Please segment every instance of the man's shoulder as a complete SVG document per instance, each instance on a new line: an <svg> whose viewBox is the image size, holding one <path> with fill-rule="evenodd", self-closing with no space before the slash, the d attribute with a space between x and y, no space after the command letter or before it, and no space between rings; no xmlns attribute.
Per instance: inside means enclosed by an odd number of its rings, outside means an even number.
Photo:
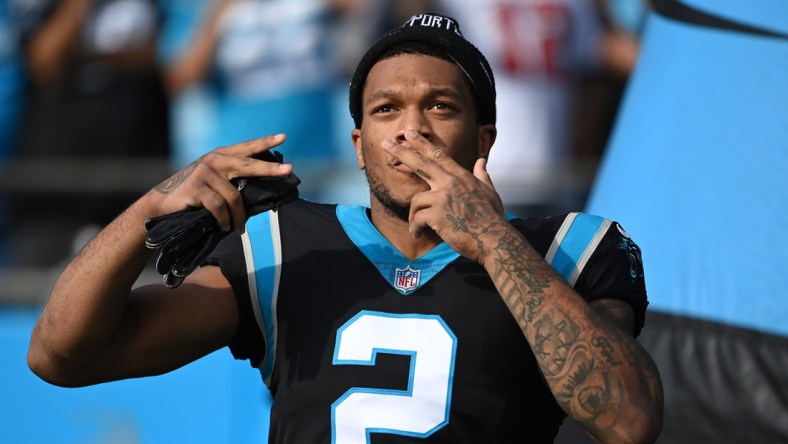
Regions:
<svg viewBox="0 0 788 444"><path fill-rule="evenodd" d="M571 230L581 230L585 231L592 230L602 230L606 231L614 227L620 227L620 224L614 220L599 215L582 212L570 212L555 215L535 217L520 217L512 215L508 215L511 224L525 235L528 232L537 232L545 234L551 233L554 235Z"/></svg>
<svg viewBox="0 0 788 444"><path fill-rule="evenodd" d="M603 239L620 233L629 237L618 222L599 215L581 212L570 212L551 216L541 217L518 217L510 216L510 223L525 236L528 241L542 254L546 254L552 244L561 244L565 242L580 242L597 244Z"/></svg>
<svg viewBox="0 0 788 444"><path fill-rule="evenodd" d="M274 210L270 210L253 216L247 221L247 225L251 225L260 224L263 220L266 225L271 218L275 219L279 221L286 221L287 224L292 224L300 222L304 222L308 224L317 222L321 219L335 219L336 212L339 205L314 202L299 198Z"/></svg>
<svg viewBox="0 0 788 444"><path fill-rule="evenodd" d="M280 216L300 218L299 217L319 216L323 217L335 215L338 204L333 204L314 202L301 198L299 198L292 202L283 206L277 210Z"/></svg>

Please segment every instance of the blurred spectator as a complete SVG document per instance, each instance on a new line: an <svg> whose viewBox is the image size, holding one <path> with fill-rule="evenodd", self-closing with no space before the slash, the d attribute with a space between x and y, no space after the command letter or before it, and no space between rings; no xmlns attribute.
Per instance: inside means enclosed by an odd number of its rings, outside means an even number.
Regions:
<svg viewBox="0 0 788 444"><path fill-rule="evenodd" d="M582 159L599 159L602 155L613 127L619 104L639 53L640 35L650 8L648 0L596 0L602 29L601 68L590 73L581 79L575 110L573 144L573 152L576 157Z"/></svg>
<svg viewBox="0 0 788 444"><path fill-rule="evenodd" d="M439 10L455 17L463 26L462 32L487 55L496 77L499 133L488 168L497 189L512 211L520 215L536 215L581 208L585 190L572 188L569 180L573 175L567 168L572 166L577 88L584 77L600 69L604 63L604 30L601 24L599 10L593 0L469 0L463 1L437 0Z"/></svg>
<svg viewBox="0 0 788 444"><path fill-rule="evenodd" d="M346 3L326 0L221 0L214 2L191 2L201 13L183 14L184 0L164 0L172 19L178 19L166 33L167 86L174 99L192 104L199 100L203 115L198 115L184 107L182 102L175 105L178 118L198 118L207 123L210 132L200 127L202 142L180 132L175 147L175 156L180 166L195 159L211 148L280 132L287 134L289 140L280 148L287 160L298 165L299 175L306 181L302 189L308 197L316 198L317 189L310 188L324 172L328 172L337 155L336 123L334 102L336 89L341 80L330 38L333 25ZM191 121L175 119L180 128L195 128Z"/></svg>
<svg viewBox="0 0 788 444"><path fill-rule="evenodd" d="M14 0L0 2L0 101L3 105L0 109L0 166L4 165L16 152L19 123L23 102L24 77L22 60L19 48L18 28L13 16Z"/></svg>
<svg viewBox="0 0 788 444"><path fill-rule="evenodd" d="M337 9L344 13L337 17L333 30L332 44L336 49L336 54L343 79L349 81L359 61L372 43L393 27L397 27L414 15L434 9L434 0L331 0ZM342 85L343 96L341 100L343 108L347 108L347 85ZM352 119L348 116L348 121L352 126Z"/></svg>
<svg viewBox="0 0 788 444"><path fill-rule="evenodd" d="M172 81L168 91L169 101L171 155L171 168L176 171L191 162L200 155L214 148L213 144L215 121L214 92L207 73L212 62L213 51L209 48L204 50L202 62L204 66L199 68L200 73L191 80L178 82ZM158 57L161 65L165 71L181 70L196 72L198 68L190 68L184 65L185 52L192 46L198 45L197 38L202 35L202 22L208 20L211 14L216 12L214 5L218 0L158 0L164 16L158 47ZM202 36L201 45L206 38Z"/></svg>
<svg viewBox="0 0 788 444"><path fill-rule="evenodd" d="M0 163L2 169L16 152L19 124L23 103L24 77L22 60L19 47L17 23L13 16L14 10L13 0L0 2L0 104ZM5 196L0 195L0 268L7 266L10 262L10 225L8 203Z"/></svg>
<svg viewBox="0 0 788 444"><path fill-rule="evenodd" d="M20 142L19 156L26 159L123 158L134 156L165 156L169 155L167 104L155 57L159 16L155 0L14 0L24 56L29 76L26 109ZM102 195L98 189L95 197L57 195L38 200L19 198L14 201L14 225L22 245L14 255L19 265L45 265L55 263L71 252L71 237L85 226L106 224L129 204L136 193L130 190L129 196Z"/></svg>
<svg viewBox="0 0 788 444"><path fill-rule="evenodd" d="M158 14L155 0L27 0L28 6L22 21L23 42L32 85L22 148L24 155L73 156L85 155L90 156L168 155L167 109L155 56L158 27Z"/></svg>

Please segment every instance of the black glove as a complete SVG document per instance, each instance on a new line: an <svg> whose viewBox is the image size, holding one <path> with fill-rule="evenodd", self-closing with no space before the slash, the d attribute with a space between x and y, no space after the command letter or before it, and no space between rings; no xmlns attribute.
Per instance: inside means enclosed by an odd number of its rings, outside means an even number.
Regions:
<svg viewBox="0 0 788 444"><path fill-rule="evenodd" d="M159 257L156 262L156 271L163 276L165 285L170 288L175 288L191 273L202 264L206 257L229 232L222 231L212 214L206 208L188 208L180 211L146 220L145 227L148 231L145 244L149 249L158 250ZM247 218L271 210L276 211L280 206L296 199L298 195L299 178L293 173L286 177L244 178L233 179L232 183L240 190ZM281 163L284 157L278 152L266 151L255 157L261 160Z"/></svg>

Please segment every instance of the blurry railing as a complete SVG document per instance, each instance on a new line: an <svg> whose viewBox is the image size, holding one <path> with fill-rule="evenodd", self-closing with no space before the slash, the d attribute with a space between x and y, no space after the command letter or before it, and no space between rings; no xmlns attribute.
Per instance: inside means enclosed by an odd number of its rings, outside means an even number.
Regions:
<svg viewBox="0 0 788 444"><path fill-rule="evenodd" d="M36 158L15 160L0 168L0 194L9 195L21 194L44 199L64 193L76 193L88 195L110 193L144 192L171 174L168 159L161 157L141 158L126 158L96 159L78 158Z"/></svg>
<svg viewBox="0 0 788 444"><path fill-rule="evenodd" d="M169 159L162 157L117 158L43 158L15 159L0 167L0 199L22 201L34 205L48 205L64 198L89 200L98 197L106 198L118 195L140 195L170 175ZM45 301L65 262L47 266L33 265L16 266L12 257L5 260L11 264L0 268L0 304L41 304ZM23 214L14 214L15 218L5 221L12 227L27 223ZM145 282L159 279L153 270L147 270L139 280ZM54 221L49 229L57 231L59 227ZM16 248L26 248L23 243ZM11 237L15 230L11 229ZM66 236L72 233L62 233Z"/></svg>

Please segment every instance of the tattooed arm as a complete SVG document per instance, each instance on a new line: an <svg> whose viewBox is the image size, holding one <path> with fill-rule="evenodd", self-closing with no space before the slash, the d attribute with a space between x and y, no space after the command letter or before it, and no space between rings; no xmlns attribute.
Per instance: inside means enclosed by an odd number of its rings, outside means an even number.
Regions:
<svg viewBox="0 0 788 444"><path fill-rule="evenodd" d="M178 289L169 290L162 284L131 289L153 254L143 246L146 234L143 225L148 218L180 210L188 206L208 208L222 227L242 232L245 220L240 194L228 180L241 176L282 176L290 173L292 166L264 162L250 158L255 154L283 142L285 136L273 136L217 150L208 154L150 191L131 206L85 246L61 274L33 331L28 354L28 364L38 376L56 385L79 386L119 379L165 373L226 345L235 333L237 310L231 288L216 267L205 267L195 273Z"/></svg>
<svg viewBox="0 0 788 444"><path fill-rule="evenodd" d="M472 174L424 138L411 132L403 144L392 140L381 147L411 168L430 185L430 191L413 196L409 217L411 234L418 236L431 230L460 253L484 266L531 346L542 374L559 405L595 439L606 443L653 442L660 433L662 418L662 388L657 368L647 353L632 337L633 312L626 304L610 299L603 299L590 305L568 285L506 219L503 207L486 171L484 159L477 161Z"/></svg>
<svg viewBox="0 0 788 444"><path fill-rule="evenodd" d="M484 254L483 262L530 344L545 379L559 404L575 420L600 442L653 442L660 432L662 413L662 388L657 368L647 353L632 337L633 316L631 308L624 302L612 299L604 299L588 304L547 264L519 233L501 224L499 229L488 230L483 243L490 248Z"/></svg>

